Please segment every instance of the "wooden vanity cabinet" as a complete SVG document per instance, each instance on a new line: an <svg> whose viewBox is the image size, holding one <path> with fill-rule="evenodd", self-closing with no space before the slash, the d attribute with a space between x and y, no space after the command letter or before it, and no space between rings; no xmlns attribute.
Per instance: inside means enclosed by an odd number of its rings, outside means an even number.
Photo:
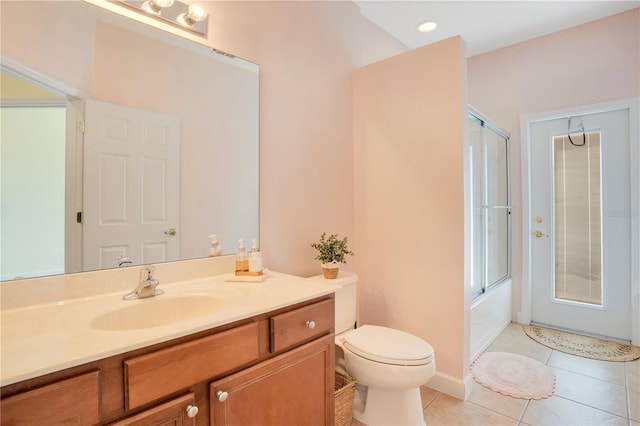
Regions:
<svg viewBox="0 0 640 426"><path fill-rule="evenodd" d="M319 425L325 426L334 425L334 371L334 337L330 335L297 348L255 366L214 382L210 386L210 412L211 424L216 426Z"/></svg>
<svg viewBox="0 0 640 426"><path fill-rule="evenodd" d="M89 425L187 425L191 426L250 425L333 425L334 409L334 298L329 295L198 333L2 387L1 425L31 425L58 424ZM220 402L219 391L226 392L227 400Z"/></svg>
<svg viewBox="0 0 640 426"><path fill-rule="evenodd" d="M100 381L100 372L94 371L88 373L72 377L33 389L2 399L0 406L0 416L2 425L34 425L32 426L67 424L71 425L88 426L99 423L100 415L100 401L99 397Z"/></svg>

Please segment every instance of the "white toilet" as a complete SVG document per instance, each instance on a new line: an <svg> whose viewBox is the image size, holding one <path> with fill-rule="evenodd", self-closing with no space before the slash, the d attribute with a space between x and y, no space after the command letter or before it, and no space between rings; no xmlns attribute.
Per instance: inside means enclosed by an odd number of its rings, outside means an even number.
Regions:
<svg viewBox="0 0 640 426"><path fill-rule="evenodd" d="M424 340L405 332L385 327L365 325L354 328L356 320L357 274L340 271L338 279L326 280L343 287L335 292L336 369L343 369L358 382L358 390L354 403L353 415L357 420L370 426L386 425L401 426L425 425L419 387L427 382L435 373L435 358L433 348ZM309 279L321 281L325 279L320 275Z"/></svg>

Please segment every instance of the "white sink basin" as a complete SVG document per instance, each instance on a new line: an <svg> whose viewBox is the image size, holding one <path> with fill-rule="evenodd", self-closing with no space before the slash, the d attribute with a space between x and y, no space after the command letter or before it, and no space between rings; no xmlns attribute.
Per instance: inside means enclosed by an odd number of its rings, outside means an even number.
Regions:
<svg viewBox="0 0 640 426"><path fill-rule="evenodd" d="M214 296L197 294L168 297L164 295L131 301L123 301L120 308L107 312L96 317L90 323L91 328L98 330L113 331L123 331L148 328L172 324L211 314L223 308L225 304L224 300Z"/></svg>

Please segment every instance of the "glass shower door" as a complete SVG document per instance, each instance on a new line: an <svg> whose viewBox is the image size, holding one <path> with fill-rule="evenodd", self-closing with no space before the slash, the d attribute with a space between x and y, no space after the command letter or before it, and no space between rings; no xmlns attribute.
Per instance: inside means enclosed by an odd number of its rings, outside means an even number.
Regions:
<svg viewBox="0 0 640 426"><path fill-rule="evenodd" d="M473 299L484 293L488 289L510 277L510 212L508 136L478 116L470 113L470 138L471 190L472 220L471 228L472 245L471 294Z"/></svg>

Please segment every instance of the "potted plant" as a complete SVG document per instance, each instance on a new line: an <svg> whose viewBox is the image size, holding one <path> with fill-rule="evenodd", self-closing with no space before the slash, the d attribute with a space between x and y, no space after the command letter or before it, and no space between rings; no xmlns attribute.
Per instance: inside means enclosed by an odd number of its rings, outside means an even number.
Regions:
<svg viewBox="0 0 640 426"><path fill-rule="evenodd" d="M327 239L326 232L323 232L319 242L310 245L318 251L318 255L314 258L321 262L324 277L330 279L335 279L339 273L339 264L346 264L345 255L353 255L354 253L348 249L347 237L339 240L337 234L332 234Z"/></svg>

